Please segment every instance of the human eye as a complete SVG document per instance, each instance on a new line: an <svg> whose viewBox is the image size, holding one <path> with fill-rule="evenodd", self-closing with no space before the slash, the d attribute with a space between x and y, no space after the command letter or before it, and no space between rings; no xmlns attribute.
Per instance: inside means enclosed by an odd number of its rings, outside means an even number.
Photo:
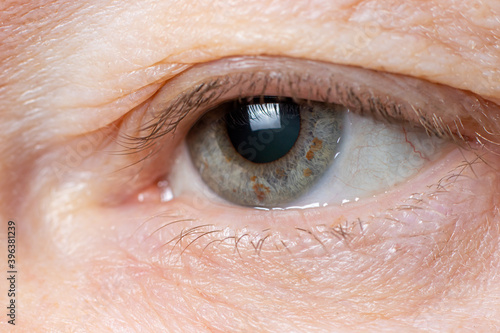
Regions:
<svg viewBox="0 0 500 333"><path fill-rule="evenodd" d="M470 93L413 78L358 68L289 58L249 57L226 59L197 66L169 82L141 112L141 126L137 127L137 117L125 121L130 132L121 133L121 144L134 152L128 157L141 156L141 171L152 184L136 194L137 204L148 206L153 202L156 208L182 218L165 221L162 213L143 226L148 239L162 239L154 246L170 255L195 251L218 251L224 247L235 248L239 254L244 247L251 253L267 251L282 253L317 253L317 245L327 253L346 244L337 240L350 234L349 246L381 233L396 243L413 234L428 235L453 226L453 221L436 221L433 214L443 214L448 207L435 199L451 197L448 190L462 182L456 180L475 169L470 166L485 158L481 152L488 137L484 117L496 110L494 105ZM264 142L253 142L253 150L238 151L238 147L259 137L249 132L251 117L259 127L276 120L278 115L286 120L291 129L273 124L285 147L267 154L262 146ZM409 215L416 222L406 224ZM247 130L247 137L237 136ZM283 112L292 108L287 116ZM255 162L257 152L262 153Z"/></svg>
<svg viewBox="0 0 500 333"><path fill-rule="evenodd" d="M366 76L377 75L371 71L321 64L308 64L305 73L290 75L271 70L267 73L260 72L263 87L252 88L255 73L246 73L233 79L242 82L236 96L226 95L222 104L217 99L210 104L217 104L193 126L187 137L187 149L197 172L213 193L227 201L246 206L275 208L306 207L317 207L357 201L362 197L384 191L409 178L446 149L442 137L425 130L422 124L428 121L423 115L418 124L405 121L411 111L400 99L392 82L380 78L380 88L377 92L363 82ZM188 160L178 164L170 177L173 192L204 189L189 167ZM193 179L186 185L179 183L178 179ZM278 92L279 96L266 96L267 89L273 93ZM451 137L454 133L443 133ZM222 83L219 89L226 89Z"/></svg>

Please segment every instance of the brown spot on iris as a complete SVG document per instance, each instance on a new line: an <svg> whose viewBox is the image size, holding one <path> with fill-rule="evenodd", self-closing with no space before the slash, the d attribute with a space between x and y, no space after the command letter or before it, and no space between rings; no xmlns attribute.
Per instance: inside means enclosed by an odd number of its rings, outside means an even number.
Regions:
<svg viewBox="0 0 500 333"><path fill-rule="evenodd" d="M249 179L253 182L255 182L257 178L256 176L253 176Z"/></svg>
<svg viewBox="0 0 500 333"><path fill-rule="evenodd" d="M303 170L303 175L306 177L308 177L312 175L312 173L311 169L307 168Z"/></svg>
<svg viewBox="0 0 500 333"><path fill-rule="evenodd" d="M323 141L315 137L313 140L311 146L310 144L310 148L306 154L306 157L309 161L313 159L314 157L315 152L320 151L318 150L322 149L322 145Z"/></svg>
<svg viewBox="0 0 500 333"><path fill-rule="evenodd" d="M262 184L259 184L257 183L252 186L253 190L259 201L263 201L265 197L265 195L269 193L270 191L269 187L267 187Z"/></svg>
<svg viewBox="0 0 500 333"><path fill-rule="evenodd" d="M285 172L283 168L278 168L280 169L276 169L276 176L279 178L283 178L285 176Z"/></svg>

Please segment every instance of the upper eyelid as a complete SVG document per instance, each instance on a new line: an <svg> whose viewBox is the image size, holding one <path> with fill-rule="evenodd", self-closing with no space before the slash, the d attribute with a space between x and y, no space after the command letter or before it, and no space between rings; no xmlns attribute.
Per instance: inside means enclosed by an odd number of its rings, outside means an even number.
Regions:
<svg viewBox="0 0 500 333"><path fill-rule="evenodd" d="M196 112L201 106L205 108L235 86L242 85L239 95L233 97L246 97L244 89L251 90L255 88L255 80L263 79L251 71L275 73L281 69L281 76L276 80L289 80L294 82L286 88L289 92L281 92L298 98L307 99L308 92L303 92L300 83L328 84L328 88L319 101L343 104L349 107L361 106L362 113L368 108L372 113L374 106L378 113L376 117L392 119L398 118L415 123L419 122L427 131L439 136L445 136L460 140L473 135L488 141L495 142L500 132L500 125L494 121L496 115L500 114L500 107L471 93L416 78L355 67L288 58L266 57L261 56L223 59L215 62L196 66L168 82L157 94L156 99L151 102L150 119L139 129L142 134L125 137L125 145L134 150L141 150L150 146L159 138L175 130L177 126L187 115ZM355 82L351 85L345 80L350 76L338 77L348 72L363 77L358 81L372 81L361 83L373 90L382 89L377 87L378 81L406 87L405 96L399 96L402 87L392 95L392 100L384 101L372 95L361 101L354 91L361 85ZM326 71L319 74L320 78L314 77L308 70L312 67ZM263 95L267 82L261 82ZM385 88L381 91L389 92L390 88ZM260 91L254 91L249 93L255 95ZM163 95L168 88L167 97ZM305 70L296 70L302 66ZM414 100L408 103L407 98ZM199 72L192 75L193 70Z"/></svg>

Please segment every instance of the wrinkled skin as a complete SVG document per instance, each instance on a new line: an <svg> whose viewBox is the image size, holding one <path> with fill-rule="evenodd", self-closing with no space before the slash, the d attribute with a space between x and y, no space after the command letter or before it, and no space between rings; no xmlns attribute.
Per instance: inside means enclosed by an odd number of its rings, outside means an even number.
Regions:
<svg viewBox="0 0 500 333"><path fill-rule="evenodd" d="M471 148L454 148L408 182L382 195L347 206L270 212L208 204L204 197L180 196L169 202L160 202L155 182L168 169L186 132L196 119L185 119L178 132L161 138L161 153L126 169L144 154L109 154L120 147L115 139L126 129L144 122L148 101L167 81L196 64L231 56L272 55L351 65L407 75L469 91L496 104L500 101L500 7L498 1L412 1L380 0L352 1L208 1L9 1L2 1L0 15L0 189L1 249L7 249L7 220L16 221L17 259L17 327L7 324L8 316L0 316L2 331L105 332L235 332L242 331L281 332L408 331L416 330L493 332L500 330L500 268L499 262L500 180L498 148L499 108L489 108L489 140L471 140ZM0 304L7 305L7 283L4 278L0 284ZM320 226L331 226L338 234L322 232ZM202 238L192 230L214 231ZM136 200L140 192L146 200Z"/></svg>

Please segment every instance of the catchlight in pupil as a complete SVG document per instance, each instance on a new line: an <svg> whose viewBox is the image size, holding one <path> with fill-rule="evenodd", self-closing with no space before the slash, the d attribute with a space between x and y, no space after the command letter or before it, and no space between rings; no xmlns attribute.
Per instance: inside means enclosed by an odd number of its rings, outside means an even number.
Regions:
<svg viewBox="0 0 500 333"><path fill-rule="evenodd" d="M299 105L290 100L281 100L271 97L265 97L267 98L254 100L249 103L237 101L232 102L230 106L228 106L229 112L226 117L226 126L228 135L232 144L238 153L246 159L255 163L269 163L277 160L286 155L292 148L296 142L299 136L301 123Z"/></svg>

